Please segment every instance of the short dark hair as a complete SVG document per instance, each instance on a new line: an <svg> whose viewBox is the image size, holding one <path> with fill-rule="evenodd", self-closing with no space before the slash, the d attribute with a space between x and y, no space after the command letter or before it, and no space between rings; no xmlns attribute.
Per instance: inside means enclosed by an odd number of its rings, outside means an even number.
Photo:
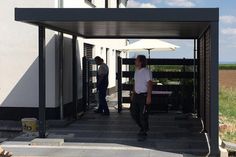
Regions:
<svg viewBox="0 0 236 157"><path fill-rule="evenodd" d="M101 57L97 56L93 59L99 61L103 61L103 59Z"/></svg>
<svg viewBox="0 0 236 157"><path fill-rule="evenodd" d="M145 55L138 55L137 57L141 63L141 67L143 68L146 67L147 63L147 60Z"/></svg>

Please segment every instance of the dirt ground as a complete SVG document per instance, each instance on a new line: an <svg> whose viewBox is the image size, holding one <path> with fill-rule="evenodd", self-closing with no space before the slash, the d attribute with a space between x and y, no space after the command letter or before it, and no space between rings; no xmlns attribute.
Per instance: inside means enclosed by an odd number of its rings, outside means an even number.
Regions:
<svg viewBox="0 0 236 157"><path fill-rule="evenodd" d="M220 70L219 75L219 79L220 87L223 87L232 88L236 89L236 70Z"/></svg>

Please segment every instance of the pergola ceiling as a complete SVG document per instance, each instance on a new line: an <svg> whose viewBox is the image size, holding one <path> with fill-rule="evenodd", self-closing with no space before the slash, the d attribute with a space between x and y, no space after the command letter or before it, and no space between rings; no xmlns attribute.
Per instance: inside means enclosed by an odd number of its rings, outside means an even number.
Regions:
<svg viewBox="0 0 236 157"><path fill-rule="evenodd" d="M192 39L197 38L204 32L211 22L218 21L218 9L49 9L16 8L15 16L17 21L21 21L32 24L44 26L51 29L64 32L69 34L81 36L87 38L165 38L188 39Z"/></svg>

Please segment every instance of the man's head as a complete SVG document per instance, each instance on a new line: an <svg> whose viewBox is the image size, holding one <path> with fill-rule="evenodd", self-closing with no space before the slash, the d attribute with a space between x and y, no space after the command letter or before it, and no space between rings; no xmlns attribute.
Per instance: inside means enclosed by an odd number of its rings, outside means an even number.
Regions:
<svg viewBox="0 0 236 157"><path fill-rule="evenodd" d="M100 57L98 56L97 55L94 59L97 65L101 65L103 63L103 59Z"/></svg>
<svg viewBox="0 0 236 157"><path fill-rule="evenodd" d="M140 68L138 69L146 67L147 63L147 61L145 55L138 55L135 61L135 64L136 68Z"/></svg>

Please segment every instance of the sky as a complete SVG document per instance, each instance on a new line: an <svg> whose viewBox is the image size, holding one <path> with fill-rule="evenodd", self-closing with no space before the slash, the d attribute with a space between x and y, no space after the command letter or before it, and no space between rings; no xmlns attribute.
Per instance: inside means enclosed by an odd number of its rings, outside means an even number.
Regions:
<svg viewBox="0 0 236 157"><path fill-rule="evenodd" d="M219 34L220 38L219 55L219 63L236 63L236 0L128 0L128 7L131 8L187 8L220 8L220 30ZM164 58L193 58L193 40L165 40L181 47L175 52L166 52L152 53L151 57ZM131 53L131 57L134 57L134 53ZM137 40L130 40L131 43Z"/></svg>

